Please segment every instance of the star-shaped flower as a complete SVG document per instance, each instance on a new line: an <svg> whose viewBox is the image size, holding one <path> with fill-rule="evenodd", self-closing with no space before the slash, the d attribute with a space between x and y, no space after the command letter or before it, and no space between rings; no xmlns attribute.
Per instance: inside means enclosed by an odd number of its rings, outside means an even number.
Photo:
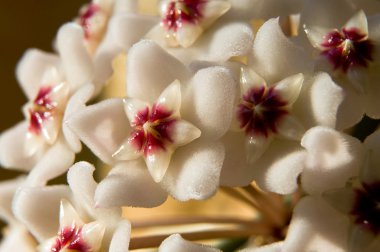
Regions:
<svg viewBox="0 0 380 252"><path fill-rule="evenodd" d="M221 175L221 184L229 186L241 186L250 184L254 180L263 190L284 194L293 192L298 188L297 178L304 168L305 153L300 144L304 132L315 125L324 125L335 127L338 107L343 98L342 89L337 86L325 72L311 74L312 65L308 64L309 58L305 52L287 37L283 34L277 19L269 19L260 29L256 35L252 53L249 57L248 67L242 69L240 79L240 91L236 99L234 115L231 130L222 139L226 149L226 156Z"/></svg>
<svg viewBox="0 0 380 252"><path fill-rule="evenodd" d="M67 200L62 200L60 206L60 224L59 231L57 236L52 238L40 245L39 250L41 252L60 252L67 251L90 252L95 252L99 251L104 233L105 229L104 224L96 221L85 224L79 216L71 204Z"/></svg>
<svg viewBox="0 0 380 252"><path fill-rule="evenodd" d="M32 184L43 184L66 171L74 160L74 152L80 151L81 146L79 141L67 127L62 122L74 112L81 109L81 105L91 97L93 92L93 86L91 82L93 74L92 64L83 44L68 40L73 37L83 36L81 28L76 25L68 24L60 28L57 39L57 47L60 55L50 54L34 49L27 51L17 66L17 78L29 101L24 107L25 120L2 134L0 138L0 161L3 167L31 171L28 181ZM56 162L58 157L61 162Z"/></svg>
<svg viewBox="0 0 380 252"><path fill-rule="evenodd" d="M343 129L347 128L359 122L365 113L372 118L379 118L378 101L379 92L377 81L379 74L379 44L380 38L377 33L377 28L379 25L379 21L376 17L367 16L364 11L355 8L356 4L341 3L341 1L334 1L334 4L323 2L319 8L312 10L313 5L310 1L302 14L306 18L303 22L306 34L312 46L319 51L319 55L316 59L316 69L321 69L330 73L336 83L340 85L344 90L346 95L338 115L339 120L338 124L338 128ZM335 5L342 6L341 15L331 14ZM314 15L321 15L315 20L313 20ZM311 18L307 17L312 11L313 13Z"/></svg>
<svg viewBox="0 0 380 252"><path fill-rule="evenodd" d="M175 81L164 90L156 102L151 106L146 103L136 99L124 99L124 109L130 122L131 132L128 138L114 155L118 160L132 160L137 158L143 156L150 172L153 178L156 182L160 182L165 174L170 162L171 156L177 147L185 145L199 137L201 134L200 130L190 123L181 119L180 114L181 98L180 81Z"/></svg>
<svg viewBox="0 0 380 252"><path fill-rule="evenodd" d="M121 208L115 208L101 209L96 206L94 200L94 195L97 185L93 177L94 167L88 163L84 162L73 164L68 173L68 180L69 186L65 185L45 186L32 186L24 185L19 188L13 201L13 209L16 217L32 234L40 244L39 251L83 251L87 252L92 251L128 251L131 227L129 221L121 218Z"/></svg>
<svg viewBox="0 0 380 252"><path fill-rule="evenodd" d="M229 128L233 112L233 98L236 93L236 83L228 69L221 67L211 67L199 70L194 74L180 62L152 41L141 41L130 49L127 60L127 92L129 99L109 99L88 107L70 119L67 124L92 151L102 160L114 167L99 186L95 198L99 205L104 207L128 205L150 207L164 203L168 193L178 200L203 199L211 196L218 187L219 175L224 157L224 149L219 140ZM141 185L144 185L144 193L141 195Z"/></svg>

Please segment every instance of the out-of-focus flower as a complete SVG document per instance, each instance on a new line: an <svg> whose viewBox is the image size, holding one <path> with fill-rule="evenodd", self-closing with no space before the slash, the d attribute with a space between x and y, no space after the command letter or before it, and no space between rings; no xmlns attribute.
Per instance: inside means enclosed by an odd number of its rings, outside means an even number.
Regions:
<svg viewBox="0 0 380 252"><path fill-rule="evenodd" d="M1 220L5 222L7 226L2 232L3 239L0 243L0 251L3 252L21 250L19 251L31 252L35 251L36 242L26 228L17 220L13 214L12 209L12 201L16 191L18 187L22 185L25 181L25 177L21 177L15 179L4 181L0 184L0 216Z"/></svg>
<svg viewBox="0 0 380 252"><path fill-rule="evenodd" d="M68 174L69 187L64 185L32 187L27 185L22 187L18 190L13 203L13 209L16 216L34 236L40 244L39 251L64 251L68 249L83 251L128 251L130 232L130 225L129 221L121 218L121 209L117 208L101 209L96 206L93 198L97 185L93 178L92 174L94 170L93 166L85 162L80 162L71 167Z"/></svg>
<svg viewBox="0 0 380 252"><path fill-rule="evenodd" d="M30 101L24 108L26 120L20 123L2 134L0 140L0 161L3 167L20 169L28 171L32 170L27 181L32 184L42 184L66 171L74 160L74 152L79 152L81 148L80 142L62 122L74 112L81 109L80 104L89 99L93 92L93 87L90 82L92 78L93 71L90 59L82 43L65 43L70 37L83 36L81 28L76 25L69 24L62 26L58 33L58 48L61 55L66 51L71 51L62 58L56 55L45 53L35 49L27 51L17 67L17 76L23 90Z"/></svg>
<svg viewBox="0 0 380 252"><path fill-rule="evenodd" d="M363 10L359 10L342 24L342 17L335 19L328 18L323 22L314 22L310 19L305 20L305 31L312 46L316 48L321 53L318 58L316 67L330 73L334 80L345 90L346 96L339 112L339 129L350 127L359 121L365 113L374 119L380 117L377 107L379 106L378 102L379 90L377 83L379 76L379 46L380 38L378 30L380 18L366 16ZM322 9L312 11L319 13L320 18L328 15L330 12L324 13ZM321 7L329 8L328 4L321 4ZM310 11L305 10L304 16L306 16ZM353 10L345 12L341 13L352 13Z"/></svg>

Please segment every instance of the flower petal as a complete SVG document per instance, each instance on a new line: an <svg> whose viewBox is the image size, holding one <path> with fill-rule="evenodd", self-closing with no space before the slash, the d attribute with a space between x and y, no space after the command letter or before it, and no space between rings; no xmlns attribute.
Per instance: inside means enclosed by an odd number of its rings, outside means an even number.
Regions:
<svg viewBox="0 0 380 252"><path fill-rule="evenodd" d="M205 142L196 141L177 150L173 156L168 169L161 183L162 186L176 199L182 201L193 199L199 200L207 198L213 195L218 189L220 172L222 167L225 153L223 145L219 142L213 142L209 141Z"/></svg>
<svg viewBox="0 0 380 252"><path fill-rule="evenodd" d="M356 194L352 187L345 187L344 188L336 189L324 192L323 194L323 198L332 206L337 210L344 214L349 214L352 210L356 200Z"/></svg>
<svg viewBox="0 0 380 252"><path fill-rule="evenodd" d="M337 114L345 95L344 90L333 81L327 73L322 72L317 74L310 79L306 80L304 84L298 100L293 106L292 112L300 119L303 125L307 128L318 125L326 126L335 128L337 123Z"/></svg>
<svg viewBox="0 0 380 252"><path fill-rule="evenodd" d="M28 231L22 226L18 225L14 226L12 226L7 234L5 235L0 243L0 251L16 251L31 252L35 252L36 250L36 246L35 242Z"/></svg>
<svg viewBox="0 0 380 252"><path fill-rule="evenodd" d="M122 220L114 232L109 248L109 252L128 252L131 233L131 225L129 221L127 220Z"/></svg>
<svg viewBox="0 0 380 252"><path fill-rule="evenodd" d="M304 190L311 194L319 194L327 190L343 187L348 179L358 174L360 165L362 162L364 153L362 145L357 139L352 137L325 127L314 127L306 132L300 144L307 150L308 154L306 162L306 166L301 177Z"/></svg>
<svg viewBox="0 0 380 252"><path fill-rule="evenodd" d="M16 75L19 82L25 94L28 98L30 100L34 99L37 94L41 84L45 72L49 69L53 67L57 68L60 64L60 59L56 55L44 52L40 50L36 49L30 49L25 52L23 56L19 62L16 69Z"/></svg>
<svg viewBox="0 0 380 252"><path fill-rule="evenodd" d="M380 67L376 66L371 66L371 69L367 69L370 70L366 72L368 79L367 91L366 92L363 96L364 97L364 101L365 111L368 116L375 119L379 119L380 117L380 112L379 110L380 102L378 98L380 95L380 88L378 84L377 86L377 80L379 80L380 76Z"/></svg>
<svg viewBox="0 0 380 252"><path fill-rule="evenodd" d="M105 179L100 182L95 193L96 206L105 208L125 206L144 207L154 207L162 204L167 199L167 193L160 188L159 184L155 183L146 168L145 163L141 160L134 160L120 163L113 168Z"/></svg>
<svg viewBox="0 0 380 252"><path fill-rule="evenodd" d="M83 226L84 223L80 217L77 212L71 204L70 202L65 199L60 200L59 220L60 224L60 228L67 227L75 226L79 227Z"/></svg>
<svg viewBox="0 0 380 252"><path fill-rule="evenodd" d="M74 23L67 23L60 28L58 32L57 39L57 46L66 76L66 78L72 89L72 90L76 90L82 85L91 82L94 73L93 64L89 54L88 53L83 42L84 40L83 29L78 25Z"/></svg>
<svg viewBox="0 0 380 252"><path fill-rule="evenodd" d="M124 110L126 114L130 124L131 125L142 124L137 121L140 121L142 119L140 115L141 112L144 111L150 107L148 103L145 102L138 99L129 98L125 98L124 100L123 98L123 104Z"/></svg>
<svg viewBox="0 0 380 252"><path fill-rule="evenodd" d="M175 34L175 41L172 41L173 37L172 39L170 35L168 37L169 39L168 44L172 46L176 46L175 42L176 43L182 47L187 48L193 45L195 41L199 38L203 31L202 27L196 24L188 23L182 23L181 27L179 27Z"/></svg>
<svg viewBox="0 0 380 252"><path fill-rule="evenodd" d="M281 194L288 194L294 192L298 187L297 178L304 168L305 164L306 155L305 151L300 148L298 143L284 140L275 139L264 154L252 167L251 172L259 187L264 190Z"/></svg>
<svg viewBox="0 0 380 252"><path fill-rule="evenodd" d="M280 242L275 242L268 245L260 246L261 247L247 248L240 251L241 252L280 252L284 251L282 250L284 242L282 241Z"/></svg>
<svg viewBox="0 0 380 252"><path fill-rule="evenodd" d="M246 159L248 163L248 164L252 164L260 158L265 152L269 146L272 141L272 138L266 138L268 137L257 135L259 136L246 137L245 145Z"/></svg>
<svg viewBox="0 0 380 252"><path fill-rule="evenodd" d="M294 213L289 228L288 233L283 246L283 251L331 251L342 252L347 251L347 243L349 224L348 218L334 209L321 199L308 196L300 200L294 210Z"/></svg>
<svg viewBox="0 0 380 252"><path fill-rule="evenodd" d="M247 55L252 49L253 41L253 34L251 28L247 24L243 23L227 23L220 26L202 40L208 39L207 45L208 51L206 60L211 61L219 61L223 62L229 60L231 57Z"/></svg>
<svg viewBox="0 0 380 252"><path fill-rule="evenodd" d="M282 99L286 100L288 105L292 105L297 99L300 93L303 84L304 78L303 74L299 73L288 77L282 80L276 84L274 88L278 93L281 97Z"/></svg>
<svg viewBox="0 0 380 252"><path fill-rule="evenodd" d="M253 47L252 56L249 63L254 70L267 81L268 85L279 81L290 75L300 73L307 73L311 71L313 62L309 55L307 55L303 49L295 44L288 38L284 35L279 25L279 19L270 19L262 25L258 32L257 32Z"/></svg>
<svg viewBox="0 0 380 252"><path fill-rule="evenodd" d="M3 132L0 136L0 162L1 166L6 168L13 169L19 169L23 170L28 171L35 165L38 160L40 156L37 152L35 155L27 155L26 151L24 151L26 148L26 135L28 131L28 123L25 121L19 123L11 128Z"/></svg>
<svg viewBox="0 0 380 252"><path fill-rule="evenodd" d="M267 87L266 86L266 84L265 80L250 68L248 67L242 67L241 70L240 76L241 94L245 94L251 90L253 88Z"/></svg>
<svg viewBox="0 0 380 252"><path fill-rule="evenodd" d="M27 179L27 183L30 185L45 185L49 180L54 178L66 172L73 163L75 158L75 156L73 152L62 138L51 147L39 161L30 173Z"/></svg>
<svg viewBox="0 0 380 252"><path fill-rule="evenodd" d="M0 218L5 222L11 225L15 223L16 223L16 219L14 217L12 210L12 201L17 189L24 183L25 179L25 177L19 177L14 179L2 181L0 184Z"/></svg>
<svg viewBox="0 0 380 252"><path fill-rule="evenodd" d="M123 104L121 99L109 99L94 105L89 106L70 117L66 123L71 130L78 135L79 139L85 143L92 151L96 155L104 162L111 165L115 160L112 155L121 145L123 140L128 137L130 128L127 118L123 109Z"/></svg>
<svg viewBox="0 0 380 252"><path fill-rule="evenodd" d="M59 224L58 220L60 203L61 199L71 199L70 189L66 186L50 186L48 187L23 187L18 190L13 201L13 211L15 215L30 231L34 235L38 241L43 241L51 237L56 235L59 229Z"/></svg>
<svg viewBox="0 0 380 252"><path fill-rule="evenodd" d="M305 129L301 122L295 117L291 115L287 115L280 121L277 129L280 136L290 140L301 140L305 132Z"/></svg>
<svg viewBox="0 0 380 252"><path fill-rule="evenodd" d="M225 150L225 159L223 163L223 167L221 171L220 180L220 184L224 186L245 186L250 184L253 178L247 175L251 173L250 170L254 169L254 167L250 166L247 161L246 152L241 150L243 149L240 147L245 145L246 139L245 135L240 132L230 132L225 133L227 134L220 140L223 142Z"/></svg>
<svg viewBox="0 0 380 252"><path fill-rule="evenodd" d="M148 170L150 173L154 181L157 183L161 182L161 181L165 174L168 168L172 158L173 150L169 149L165 150L158 150L155 152L144 157Z"/></svg>
<svg viewBox="0 0 380 252"><path fill-rule="evenodd" d="M192 123L202 131L202 137L217 139L226 133L230 126L234 110L234 101L237 91L237 84L227 69L220 67L210 67L197 72L186 89L183 99L181 111L182 117Z"/></svg>
<svg viewBox="0 0 380 252"><path fill-rule="evenodd" d="M84 225L83 226L81 232L82 237L86 244L94 251L99 251L100 248L102 244L102 241L105 230L105 224L98 221L93 221L95 222L88 223Z"/></svg>
<svg viewBox="0 0 380 252"><path fill-rule="evenodd" d="M175 58L169 54L155 43L151 41L145 40L137 43L130 49L127 60L127 94L131 97L140 99L152 103L156 100L165 88L177 78L183 84L189 77L189 73L185 66ZM149 93L145 91L149 89Z"/></svg>
<svg viewBox="0 0 380 252"><path fill-rule="evenodd" d="M220 250L214 248L199 244L194 243L186 240L182 238L180 234L173 234L167 238L163 241L158 249L159 252L170 252L174 251L189 252L220 252Z"/></svg>
<svg viewBox="0 0 380 252"><path fill-rule="evenodd" d="M175 146L177 147L185 145L200 137L201 135L201 131L192 124L184 120L178 120L180 121L176 121L171 137Z"/></svg>
<svg viewBox="0 0 380 252"><path fill-rule="evenodd" d="M112 72L111 62L119 53L128 51L130 47L141 39L148 31L152 27L157 23L157 19L154 17L138 15L131 13L126 13L122 15L114 15L110 20L108 25L107 32L102 42L98 48L94 57L94 63L95 67L94 80L95 84L101 85L111 76ZM134 1L117 1L125 3L130 2L136 2Z"/></svg>
<svg viewBox="0 0 380 252"><path fill-rule="evenodd" d="M360 32L360 34L364 34L367 35L368 33L368 24L367 20L366 15L363 10L358 11L353 17L352 16L344 26L345 29L355 28L359 30Z"/></svg>
<svg viewBox="0 0 380 252"><path fill-rule="evenodd" d="M180 109L181 105L181 91L180 82L177 80L173 81L168 87L166 87L158 98L156 104L159 105L163 105L167 110L172 111L172 116L179 116Z"/></svg>
<svg viewBox="0 0 380 252"><path fill-rule="evenodd" d="M373 233L370 232L357 225L354 225L351 230L349 240L349 251L355 252L368 251L366 252L376 251L380 248L376 247L378 248L372 246L373 244L376 240L376 238Z"/></svg>
<svg viewBox="0 0 380 252"><path fill-rule="evenodd" d="M70 100L68 101L63 120L64 122L62 126L63 133L67 143L73 151L77 153L81 151L81 145L80 141L76 135L70 129L65 122L74 114L80 111L85 108L85 103L89 101L91 97L94 92L94 86L90 84L84 86L71 96Z"/></svg>
<svg viewBox="0 0 380 252"><path fill-rule="evenodd" d="M324 48L322 45L323 41L324 42L326 36L330 31L331 33L331 29L327 28L323 28L318 26L308 26L304 25L304 30L306 34L309 41L313 47L319 49L319 50L323 50Z"/></svg>

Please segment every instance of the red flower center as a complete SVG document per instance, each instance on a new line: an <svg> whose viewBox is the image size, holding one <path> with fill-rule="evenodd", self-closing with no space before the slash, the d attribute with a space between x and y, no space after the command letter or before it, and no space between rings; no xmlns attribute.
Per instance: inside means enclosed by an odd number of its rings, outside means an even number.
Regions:
<svg viewBox="0 0 380 252"><path fill-rule="evenodd" d="M324 49L321 54L328 58L333 65L335 69L342 69L345 73L349 69L356 66L367 67L369 62L373 60L373 54L374 46L371 40L369 40L365 34L361 34L359 30L355 28L349 29L342 29L342 31L335 30L327 34L324 38L324 40L320 45L327 49Z"/></svg>
<svg viewBox="0 0 380 252"><path fill-rule="evenodd" d="M162 24L169 30L177 31L177 29L181 27L183 23L188 23L195 24L203 17L202 10L204 4L205 4L206 0L173 0L168 3L166 7L166 11L162 20Z"/></svg>
<svg viewBox="0 0 380 252"><path fill-rule="evenodd" d="M83 27L84 33L86 39L89 39L91 35L91 19L101 10L100 6L94 3L91 3L87 5L80 11L79 18L79 24Z"/></svg>
<svg viewBox="0 0 380 252"><path fill-rule="evenodd" d="M145 157L146 156L153 153L157 150L166 150L168 144L173 143L172 135L173 127L177 119L172 117L172 112L167 110L161 105L154 104L152 107L151 112L148 107L138 112L134 120L131 124L133 129L128 140L138 151L142 151Z"/></svg>
<svg viewBox="0 0 380 252"><path fill-rule="evenodd" d="M93 250L86 243L83 238L81 233L82 229L78 227L74 225L70 227L66 227L62 228L58 235L54 244L51 249L51 252L58 252L66 248L72 251L81 252L90 252Z"/></svg>
<svg viewBox="0 0 380 252"><path fill-rule="evenodd" d="M250 89L247 93L243 95L241 103L237 106L237 116L241 130L244 129L247 135L259 135L268 137L270 133L276 133L278 123L288 112L286 108L287 102L283 100L273 87L267 88L263 87Z"/></svg>
<svg viewBox="0 0 380 252"><path fill-rule="evenodd" d="M32 106L29 110L30 117L29 122L29 132L30 132L37 135L40 134L44 122L52 117L54 113L54 111L56 107L55 103L51 100L49 96L50 96L52 89L52 87L41 87L36 97L33 102Z"/></svg>

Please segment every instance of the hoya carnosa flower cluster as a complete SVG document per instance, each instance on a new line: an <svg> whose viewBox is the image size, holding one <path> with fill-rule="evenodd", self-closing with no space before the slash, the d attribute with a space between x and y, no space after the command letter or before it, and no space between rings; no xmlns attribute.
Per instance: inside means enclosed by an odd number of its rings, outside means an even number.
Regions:
<svg viewBox="0 0 380 252"><path fill-rule="evenodd" d="M61 27L57 34L55 52L47 53L34 48L26 52L17 67L17 78L29 101L24 107L25 120L0 135L0 164L5 168L22 170L27 174L22 178L0 184L0 215L9 225L9 231L0 246L0 250L47 251L106 251L117 252L156 246L161 251L220 251L216 248L196 244L186 240L222 239L240 249L230 238L239 237L247 239L244 251L379 251L379 183L378 166L379 132L361 126L368 120L377 125L380 118L379 80L380 4L373 0L285 0L162 0L150 5L141 0L93 0L80 9L76 18ZM260 214L254 219L194 217L190 219L173 217L168 221L160 220L153 223L130 223L122 213L122 207L154 208L163 204L169 196L180 201L205 200L214 196L220 190L254 208ZM206 223L232 224L222 229L176 234L134 236L130 226L137 228L177 224ZM74 163L75 157L82 149L82 142L111 170L95 182L93 177L94 167L85 161ZM124 86L126 91L107 98L99 95L109 85ZM67 172L68 185L51 185L50 181Z"/></svg>

